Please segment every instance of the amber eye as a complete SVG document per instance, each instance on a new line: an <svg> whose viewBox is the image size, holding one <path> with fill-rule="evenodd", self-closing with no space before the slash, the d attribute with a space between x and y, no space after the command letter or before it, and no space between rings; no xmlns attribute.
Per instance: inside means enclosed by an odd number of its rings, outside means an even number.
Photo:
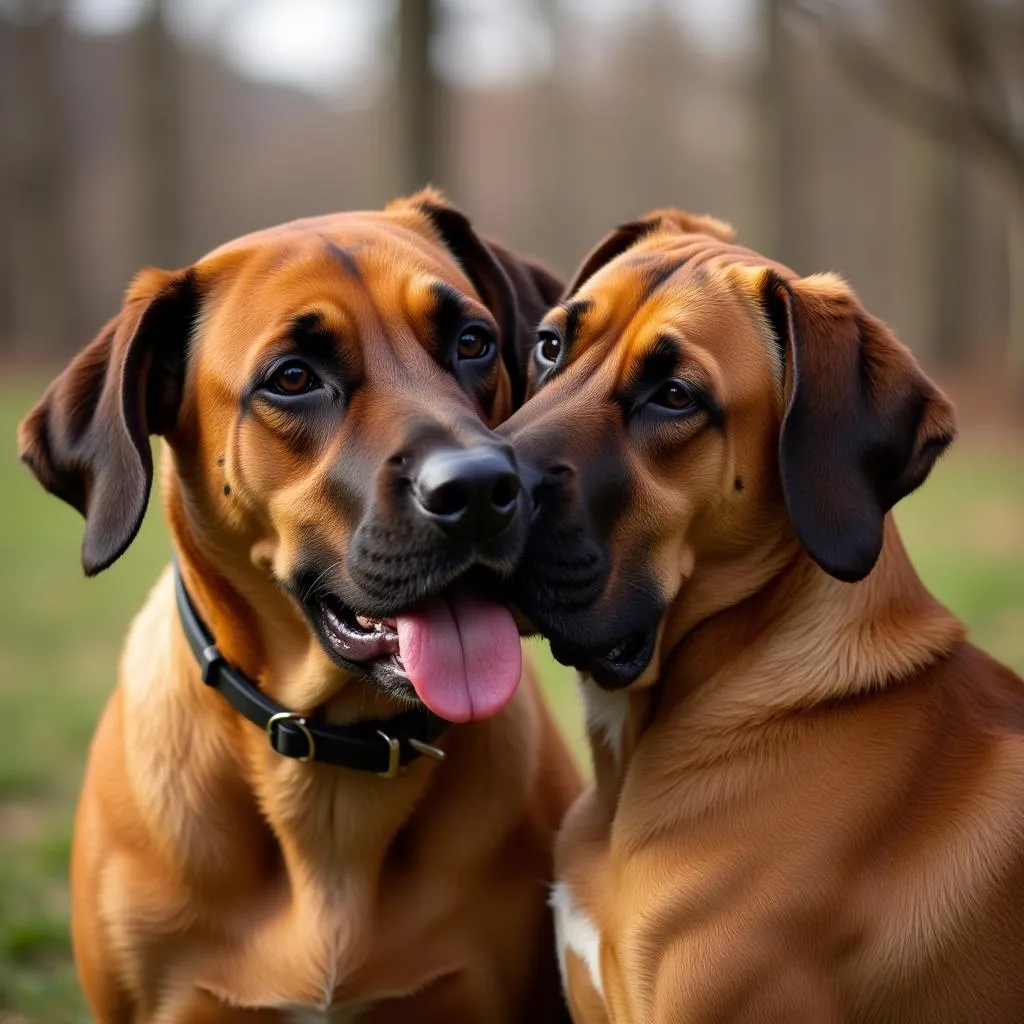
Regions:
<svg viewBox="0 0 1024 1024"><path fill-rule="evenodd" d="M539 340L537 350L540 356L545 362L552 363L557 362L562 350L562 343L560 338L554 331L542 331L539 336Z"/></svg>
<svg viewBox="0 0 1024 1024"><path fill-rule="evenodd" d="M673 380L663 385L651 400L656 404L674 412L694 412L699 406L699 401L692 387L684 382Z"/></svg>
<svg viewBox="0 0 1024 1024"><path fill-rule="evenodd" d="M464 360L479 360L489 355L492 347L492 339L480 328L470 328L463 331L458 340L457 351L458 358Z"/></svg>
<svg viewBox="0 0 1024 1024"><path fill-rule="evenodd" d="M319 386L319 381L311 369L300 361L294 360L285 363L275 370L270 382L273 389L280 394L291 396L297 395L313 390Z"/></svg>

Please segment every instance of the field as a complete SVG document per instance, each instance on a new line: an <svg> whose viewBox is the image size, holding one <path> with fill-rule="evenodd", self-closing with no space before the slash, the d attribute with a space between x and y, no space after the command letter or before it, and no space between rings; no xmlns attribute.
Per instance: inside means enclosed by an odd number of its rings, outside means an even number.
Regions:
<svg viewBox="0 0 1024 1024"><path fill-rule="evenodd" d="M0 594L0 808L0 1024L69 1024L88 1020L75 984L68 941L66 876L72 811L89 738L99 709L113 682L118 648L127 624L169 553L158 512L152 511L135 546L109 573L87 582L79 571L80 520L73 511L43 493L13 457L15 424L40 391L38 384L0 384L0 434L9 456L0 461L0 560L5 578ZM900 506L898 517L911 552L927 584L972 627L974 642L1024 672L1024 458L1007 444L994 451L967 442L941 463L927 486ZM572 684L539 648L549 692L578 747L580 736Z"/></svg>

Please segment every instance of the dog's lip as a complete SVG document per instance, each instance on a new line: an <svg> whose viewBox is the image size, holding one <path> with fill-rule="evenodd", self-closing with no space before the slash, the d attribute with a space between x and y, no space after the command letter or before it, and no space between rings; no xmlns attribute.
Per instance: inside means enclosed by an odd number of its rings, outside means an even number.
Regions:
<svg viewBox="0 0 1024 1024"><path fill-rule="evenodd" d="M649 632L649 630L640 630L626 636L614 644L599 656L602 660L616 666L627 666L633 663L643 654Z"/></svg>
<svg viewBox="0 0 1024 1024"><path fill-rule="evenodd" d="M325 635L338 655L347 661L361 664L391 657L401 669L397 628L394 618L389 617L377 619L358 614L335 595L326 595L320 599L317 608Z"/></svg>
<svg viewBox="0 0 1024 1024"><path fill-rule="evenodd" d="M551 651L556 660L591 676L600 686L610 689L620 688L633 682L647 666L653 656L657 635L657 627L652 627L635 631L620 638L608 646L601 648L578 646L551 638Z"/></svg>

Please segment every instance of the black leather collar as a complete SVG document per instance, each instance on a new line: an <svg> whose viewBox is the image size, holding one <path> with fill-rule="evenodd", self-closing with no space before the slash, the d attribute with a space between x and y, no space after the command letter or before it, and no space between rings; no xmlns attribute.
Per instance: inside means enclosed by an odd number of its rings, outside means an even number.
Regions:
<svg viewBox="0 0 1024 1024"><path fill-rule="evenodd" d="M178 611L187 640L201 667L203 681L216 690L242 715L266 732L271 747L282 756L302 761L316 761L379 774L385 778L395 777L399 768L423 754L443 761L444 752L431 745L450 724L423 707L381 720L363 720L347 725L331 725L320 723L291 711L264 695L253 681L229 664L220 653L211 634L194 607L176 564L173 568Z"/></svg>

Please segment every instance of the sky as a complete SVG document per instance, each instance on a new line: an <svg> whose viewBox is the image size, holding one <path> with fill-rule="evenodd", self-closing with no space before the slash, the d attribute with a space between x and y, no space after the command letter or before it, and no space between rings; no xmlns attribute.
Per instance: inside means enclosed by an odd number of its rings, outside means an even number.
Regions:
<svg viewBox="0 0 1024 1024"><path fill-rule="evenodd" d="M393 28L397 0L170 0L173 29L184 35L214 41L237 71L254 78L284 83L329 97L346 96L354 106L371 97L387 76L389 41ZM442 27L432 55L438 72L454 84L485 88L516 83L545 72L556 58L537 0L446 0ZM597 34L620 32L628 19L659 2L705 47L728 50L749 45L750 21L758 0L561 0L566 10ZM68 0L72 21L83 31L101 33L125 31L136 22L147 0Z"/></svg>

